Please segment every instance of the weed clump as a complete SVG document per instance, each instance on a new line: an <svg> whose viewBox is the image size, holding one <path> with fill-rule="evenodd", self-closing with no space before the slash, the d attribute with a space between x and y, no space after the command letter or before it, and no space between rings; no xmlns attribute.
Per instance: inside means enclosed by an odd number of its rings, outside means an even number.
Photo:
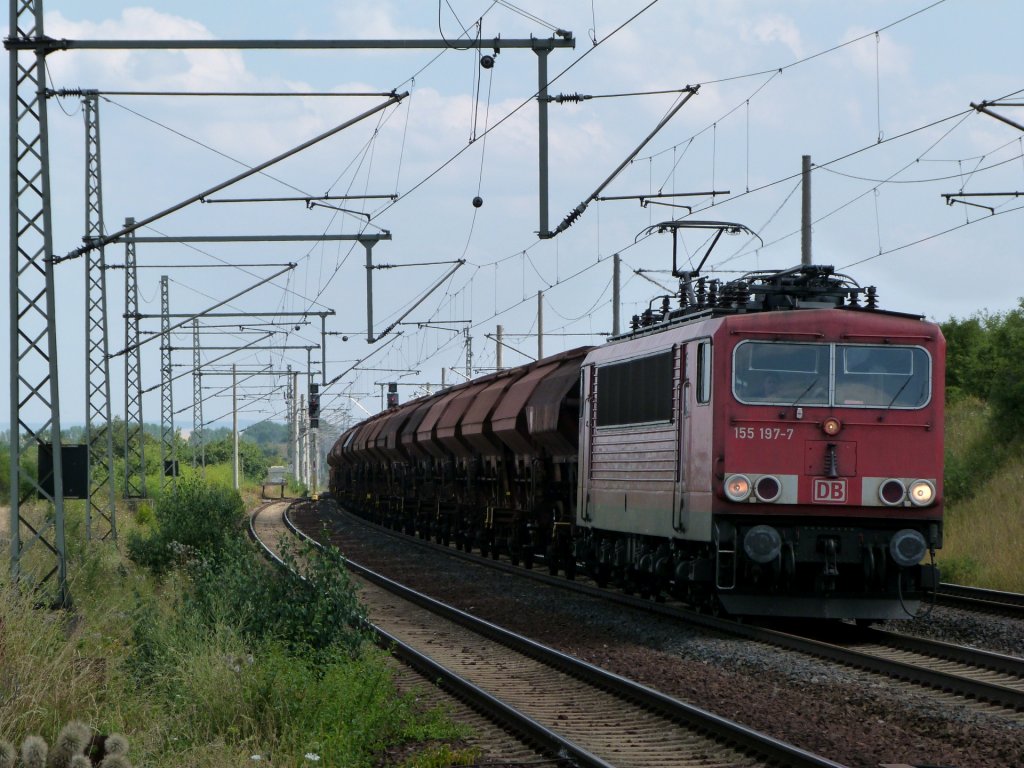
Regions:
<svg viewBox="0 0 1024 768"><path fill-rule="evenodd" d="M132 768L127 756L128 748L127 738L115 733L105 737L94 737L88 727L79 721L72 721L61 730L51 750L45 740L37 735L29 735L22 742L20 764L17 759L18 754L13 745L0 739L0 768L92 768L93 764L105 768ZM102 745L97 751L89 750L95 745Z"/></svg>
<svg viewBox="0 0 1024 768"><path fill-rule="evenodd" d="M132 560L157 573L164 573L173 565L194 555L215 556L225 548L229 542L240 537L244 522L244 504L240 495L231 488L206 482L196 476L181 480L176 489L158 499L155 510L156 529L147 537L134 532L128 539L128 553Z"/></svg>

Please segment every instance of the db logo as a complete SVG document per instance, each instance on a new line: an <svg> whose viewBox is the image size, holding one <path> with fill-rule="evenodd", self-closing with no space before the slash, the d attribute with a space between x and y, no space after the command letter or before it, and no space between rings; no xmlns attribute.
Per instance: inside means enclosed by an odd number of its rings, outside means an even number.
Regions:
<svg viewBox="0 0 1024 768"><path fill-rule="evenodd" d="M818 503L845 503L847 499L847 483L846 479L815 479L813 482L813 502Z"/></svg>

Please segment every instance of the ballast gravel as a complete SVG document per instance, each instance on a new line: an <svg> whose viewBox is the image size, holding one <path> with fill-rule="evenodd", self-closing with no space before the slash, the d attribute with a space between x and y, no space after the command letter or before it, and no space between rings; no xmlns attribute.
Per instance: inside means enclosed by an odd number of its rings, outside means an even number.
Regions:
<svg viewBox="0 0 1024 768"><path fill-rule="evenodd" d="M326 519L334 532L332 539L345 556L430 596L664 693L853 768L875 768L883 763L978 768L1024 765L1024 713L1013 713L752 641L728 637L684 623L577 594L448 557L444 553L416 547L338 513L330 500L320 502L317 510L297 509L293 518L312 535ZM888 624L884 627L1013 655L1024 655L1024 622L937 608L926 618Z"/></svg>

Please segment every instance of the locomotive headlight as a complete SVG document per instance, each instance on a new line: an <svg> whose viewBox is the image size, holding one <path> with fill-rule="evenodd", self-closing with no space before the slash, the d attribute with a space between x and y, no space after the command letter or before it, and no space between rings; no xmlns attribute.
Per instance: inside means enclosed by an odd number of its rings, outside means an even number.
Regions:
<svg viewBox="0 0 1024 768"><path fill-rule="evenodd" d="M906 494L906 490L903 482L897 479L888 479L879 486L878 495L883 504L890 506L897 506L902 504Z"/></svg>
<svg viewBox="0 0 1024 768"><path fill-rule="evenodd" d="M889 549L894 560L900 567L910 567L918 564L924 556L927 549L927 545L923 535L918 531L911 529L902 529L895 534L890 541Z"/></svg>
<svg viewBox="0 0 1024 768"><path fill-rule="evenodd" d="M781 484L777 478L770 475L765 475L758 479L755 485L755 493L758 499L763 502L770 503L775 501L779 498L782 489Z"/></svg>
<svg viewBox="0 0 1024 768"><path fill-rule="evenodd" d="M778 557L781 550L781 536L775 528L765 525L756 525L745 534L743 541L744 551L748 557L756 563L765 564L772 562Z"/></svg>
<svg viewBox="0 0 1024 768"><path fill-rule="evenodd" d="M932 503L935 497L935 487L929 480L917 480L910 484L908 491L908 495L912 503L917 506L926 506Z"/></svg>
<svg viewBox="0 0 1024 768"><path fill-rule="evenodd" d="M827 417L822 423L821 428L824 433L829 436L835 436L841 431L842 425L838 418L832 417Z"/></svg>
<svg viewBox="0 0 1024 768"><path fill-rule="evenodd" d="M749 497L751 490L751 482L746 476L737 474L726 478L724 489L727 497L731 500L739 502L744 501Z"/></svg>

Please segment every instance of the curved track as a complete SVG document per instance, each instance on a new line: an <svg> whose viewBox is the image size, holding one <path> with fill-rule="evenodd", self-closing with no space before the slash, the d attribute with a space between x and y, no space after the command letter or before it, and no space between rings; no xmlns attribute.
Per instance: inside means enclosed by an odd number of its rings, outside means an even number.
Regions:
<svg viewBox="0 0 1024 768"><path fill-rule="evenodd" d="M360 597L368 604L372 621L388 641L412 652L434 677L444 674L445 685L460 690L459 696L474 697L474 706L487 707L493 716L522 732L529 731L529 741L544 744L546 752L566 755L578 765L607 766L768 766L838 766L833 762L798 749L549 648L422 595L349 561L350 568L366 583ZM252 526L259 539L277 541L282 524L264 512Z"/></svg>

